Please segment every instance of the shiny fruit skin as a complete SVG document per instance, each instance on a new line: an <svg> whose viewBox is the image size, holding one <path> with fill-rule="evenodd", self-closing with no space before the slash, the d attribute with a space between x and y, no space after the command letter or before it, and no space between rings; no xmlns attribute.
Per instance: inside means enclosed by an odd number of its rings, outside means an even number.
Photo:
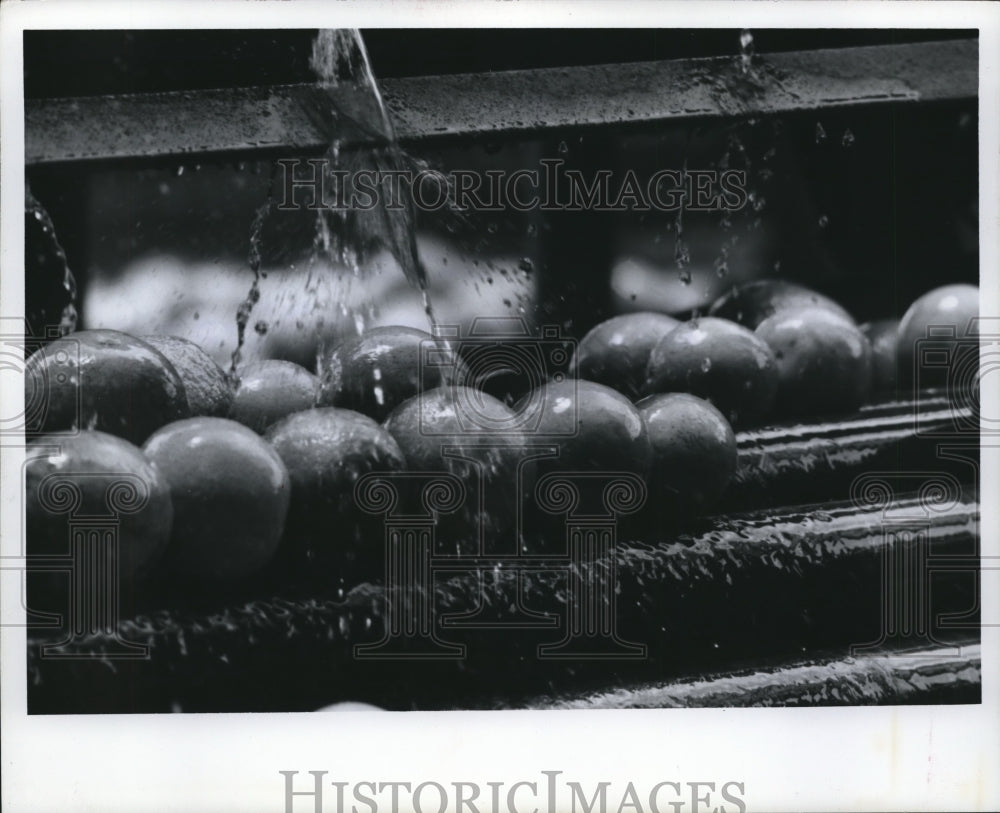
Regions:
<svg viewBox="0 0 1000 813"><path fill-rule="evenodd" d="M734 426L753 425L767 419L771 414L778 388L778 369L772 352L766 343L747 329L728 320L710 317L702 317L683 323L664 337L651 352L644 392L648 395L666 392L687 392L712 402Z"/></svg>
<svg viewBox="0 0 1000 813"><path fill-rule="evenodd" d="M641 416L629 399L607 386L590 381L567 379L547 383L537 391L526 395L515 407L515 411L528 409L532 399L538 399L542 409L541 418L533 432L542 442L558 444L560 451L557 467L561 470L607 472L629 471L644 475L649 469L652 452Z"/></svg>
<svg viewBox="0 0 1000 813"><path fill-rule="evenodd" d="M515 410L541 409L542 413L531 438L532 443L550 444L558 449L558 456L533 460L526 466L521 501L524 517L523 538L524 550L530 554L567 555L567 513L588 514L615 520L640 510L647 501L645 485L653 455L646 428L636 407L625 396L606 386L583 380L566 379L549 383L527 395L515 406ZM627 500L629 509L623 512L608 501L608 488L620 473L637 475L643 482L641 489L630 483L622 490L636 498ZM542 496L563 480L567 479L570 505L559 511Z"/></svg>
<svg viewBox="0 0 1000 813"><path fill-rule="evenodd" d="M653 461L650 479L650 502L654 504L661 502L678 510L688 510L693 513L703 511L717 502L734 474L737 466L737 447L734 432L725 417L709 401L684 393L650 395L636 405L644 421L653 451Z"/></svg>
<svg viewBox="0 0 1000 813"><path fill-rule="evenodd" d="M741 285L716 300L709 309L709 315L729 319L753 330L763 321L779 311L809 307L826 309L849 321L854 321L849 313L832 299L797 283L781 279L758 279Z"/></svg>
<svg viewBox="0 0 1000 813"><path fill-rule="evenodd" d="M757 327L756 334L770 346L777 361L779 376L779 390L775 411L786 417L818 416L852 411L864 403L869 393L871 376L871 345L855 325L824 309L805 308L784 310L768 318Z"/></svg>
<svg viewBox="0 0 1000 813"><path fill-rule="evenodd" d="M668 333L680 324L678 320L664 314L652 312L639 312L613 317L593 327L579 343L570 369L580 378L609 386L633 400L639 397L644 384L649 357L656 344Z"/></svg>
<svg viewBox="0 0 1000 813"><path fill-rule="evenodd" d="M151 435L143 450L162 473L169 485L174 507L174 523L166 558L180 581L198 584L235 582L262 570L275 554L284 528L290 495L289 474L277 452L249 428L229 419L201 417L172 423Z"/></svg>
<svg viewBox="0 0 1000 813"><path fill-rule="evenodd" d="M137 582L151 574L167 546L171 531L174 513L168 484L162 474L135 445L123 439L103 432L84 430L74 436L43 436L28 445L25 469L26 541L29 555L69 555L70 549L71 517L108 517L117 524L121 612L128 613L135 599L134 589ZM40 573L29 574L29 607L36 610L48 609L52 601L53 611L65 612L69 575Z"/></svg>
<svg viewBox="0 0 1000 813"><path fill-rule="evenodd" d="M973 319L979 316L979 288L968 284L955 284L937 288L921 296L910 305L900 322L897 349L900 381L908 387L918 385L921 389L949 386L950 370L958 360L955 352L963 345L971 352L978 352L978 337ZM919 349L921 340L952 355L949 362L940 364L921 364L918 371ZM934 336L927 336L930 329Z"/></svg>
<svg viewBox="0 0 1000 813"><path fill-rule="evenodd" d="M331 350L320 362L320 387L318 405L342 407L363 413L381 422L402 402L424 390L443 384L448 371L428 363L421 367L422 353L426 362L435 339L428 333L412 328L393 326L371 329L358 338L346 341Z"/></svg>
<svg viewBox="0 0 1000 813"><path fill-rule="evenodd" d="M900 321L896 319L882 319L863 324L858 328L870 342L872 349L872 372L870 398L887 398L895 395L897 388L897 358L898 336Z"/></svg>
<svg viewBox="0 0 1000 813"><path fill-rule="evenodd" d="M222 368L197 344L181 337L155 334L139 337L162 354L174 367L184 384L191 417L202 416L224 417L228 415L234 396L233 388Z"/></svg>
<svg viewBox="0 0 1000 813"><path fill-rule="evenodd" d="M188 416L189 410L185 388L176 370L162 354L144 341L119 331L101 329L80 331L55 340L31 356L27 361L25 376L26 398L29 391L45 397L47 408L41 428L45 432L58 432L75 428L92 429L116 435L137 444L141 443L156 429L165 424Z"/></svg>
<svg viewBox="0 0 1000 813"><path fill-rule="evenodd" d="M406 461L397 443L389 433L372 419L357 412L336 408L318 408L292 414L271 425L264 436L285 463L291 481L291 500L282 548L289 566L297 573L309 573L328 585L338 581L354 583L360 579L377 580L384 575L384 520L362 512L355 501L354 487L358 478L370 472L397 472L405 469Z"/></svg>
<svg viewBox="0 0 1000 813"><path fill-rule="evenodd" d="M387 418L383 426L396 440L405 458L408 471L417 474L446 472L459 478L465 485L466 497L451 514L439 516L438 538L464 552L474 552L478 543L488 547L513 541L518 465L523 456L524 437L514 411L497 399L479 390L458 386L445 386L428 390L403 402ZM423 511L419 492L425 480L415 480L407 498L415 511ZM444 447L453 447L453 453L445 454ZM481 486L482 503L476 486Z"/></svg>
<svg viewBox="0 0 1000 813"><path fill-rule="evenodd" d="M239 378L229 415L231 419L237 421L259 433L263 433L272 424L288 415L312 408L316 402L319 382L316 376L295 363L281 360L266 360L248 364L239 371Z"/></svg>

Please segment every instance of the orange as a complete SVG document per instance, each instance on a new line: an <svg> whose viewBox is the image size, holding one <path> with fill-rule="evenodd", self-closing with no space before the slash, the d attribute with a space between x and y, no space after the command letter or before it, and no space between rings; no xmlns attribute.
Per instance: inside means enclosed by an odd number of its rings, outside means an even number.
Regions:
<svg viewBox="0 0 1000 813"><path fill-rule="evenodd" d="M454 361L448 353L447 358L440 358L434 338L429 333L409 327L392 326L371 329L358 338L348 340L334 348L319 361L321 383L319 405L351 409L382 421L402 402L424 390L436 387L445 382Z"/></svg>
<svg viewBox="0 0 1000 813"><path fill-rule="evenodd" d="M45 407L40 429L46 432L64 431L78 428L104 431L140 444L157 428L172 421L189 416L189 410L186 393L181 379L174 367L161 353L142 340L121 332L104 329L79 331L52 342L32 355L26 365L25 393L44 399Z"/></svg>
<svg viewBox="0 0 1000 813"><path fill-rule="evenodd" d="M664 314L651 312L639 312L613 317L592 328L579 343L570 368L580 378L609 386L634 400L639 397L645 380L649 357L656 344L668 333L681 324L678 320Z"/></svg>
<svg viewBox="0 0 1000 813"><path fill-rule="evenodd" d="M160 352L173 366L184 384L191 416L207 416L224 417L228 415L233 399L233 389L224 371L199 345L181 337L155 334L142 336L141 339Z"/></svg>
<svg viewBox="0 0 1000 813"><path fill-rule="evenodd" d="M734 426L757 424L770 416L778 388L778 371L774 356L766 343L748 329L728 320L710 317L702 317L685 322L669 333L655 346L650 356L644 392L650 394L669 392L687 392L706 399L713 403Z"/></svg>
<svg viewBox="0 0 1000 813"><path fill-rule="evenodd" d="M612 493L607 490L617 474L624 473L647 477L653 453L642 417L630 400L615 390L595 382L569 379L561 381L552 381L525 396L515 407L516 411L541 410L540 419L530 441L553 445L558 451L558 457L534 460L525 471L522 501L524 508L524 545L529 552L566 553L566 513L589 514L609 519L621 513L614 498L625 493L635 496L634 510L640 509L645 501L645 489L631 484ZM552 504L566 494L573 495L569 505ZM568 492L558 482L564 478L569 480ZM538 488L544 488L540 499Z"/></svg>
<svg viewBox="0 0 1000 813"><path fill-rule="evenodd" d="M923 295L911 304L900 322L898 338L899 379L906 384L919 384L920 388L943 387L950 382L957 386L972 385L978 370L978 327L973 321L979 314L979 288L965 283L937 288ZM919 349L922 345L931 349L931 358L920 356Z"/></svg>
<svg viewBox="0 0 1000 813"><path fill-rule="evenodd" d="M800 417L814 415L834 414L858 408L868 396L871 376L871 345L855 324L826 309L812 307L779 311L759 324L755 334L768 344L776 358L779 378L777 410L781 415Z"/></svg>
<svg viewBox="0 0 1000 813"><path fill-rule="evenodd" d="M716 300L710 308L709 315L728 319L753 329L770 316L785 309L809 307L825 309L849 321L853 321L849 313L833 300L800 284L782 279L759 279L741 285Z"/></svg>
<svg viewBox="0 0 1000 813"><path fill-rule="evenodd" d="M85 430L74 436L44 436L29 444L25 468L26 542L29 555L65 556L70 554L71 522L88 516L91 520L106 517L108 526L117 527L117 563L121 588L121 611L126 614L133 605L135 583L150 573L167 545L173 521L173 508L168 485L163 475L134 445L123 439L103 432ZM69 575L38 573L29 579L29 608L65 612Z"/></svg>
<svg viewBox="0 0 1000 813"><path fill-rule="evenodd" d="M437 535L467 552L476 552L480 541L485 545L513 537L518 464L521 459L524 439L514 411L492 396L479 390L458 386L445 386L429 390L403 402L388 417L383 425L397 442L405 458L408 471L423 478L415 481L408 497L417 512L425 510L418 492L434 473L446 472L458 477L466 493L453 510L442 516Z"/></svg>
<svg viewBox="0 0 1000 813"><path fill-rule="evenodd" d="M672 393L649 396L636 404L645 423L653 452L653 463L650 478L650 503L665 505L676 511L700 512L717 502L737 469L737 446L733 430L722 414L707 401L689 394Z"/></svg>
<svg viewBox="0 0 1000 813"><path fill-rule="evenodd" d="M239 423L223 418L201 417L171 423L154 433L143 447L148 458L156 465L168 483L174 507L174 522L166 559L182 581L210 583L239 581L261 570L274 556L282 534L290 497L289 475L278 453L258 435Z"/></svg>
<svg viewBox="0 0 1000 813"><path fill-rule="evenodd" d="M358 478L370 472L396 472L406 467L403 454L393 437L371 418L352 411L336 408L318 408L292 414L271 425L264 436L281 458L288 470L291 484L291 500L283 547L288 564L298 573L311 571L329 584L336 580L378 579L385 573L382 523L358 509L353 489Z"/></svg>
<svg viewBox="0 0 1000 813"><path fill-rule="evenodd" d="M312 408L316 402L319 379L304 368L292 362L279 360L267 360L248 364L241 371L230 411L229 417L260 433L264 432L269 426L287 415Z"/></svg>

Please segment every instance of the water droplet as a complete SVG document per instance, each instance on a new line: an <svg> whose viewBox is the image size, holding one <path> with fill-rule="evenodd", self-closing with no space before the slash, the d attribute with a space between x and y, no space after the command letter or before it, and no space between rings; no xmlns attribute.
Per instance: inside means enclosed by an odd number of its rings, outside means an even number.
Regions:
<svg viewBox="0 0 1000 813"><path fill-rule="evenodd" d="M181 177L184 173L185 169L184 165L179 165L176 170L175 172L176 176Z"/></svg>
<svg viewBox="0 0 1000 813"><path fill-rule="evenodd" d="M765 207L766 203L766 199L762 196L758 196L754 193L750 193L750 198L752 205L752 207L755 212L759 212Z"/></svg>
<svg viewBox="0 0 1000 813"><path fill-rule="evenodd" d="M825 215L821 215L818 221L819 228L824 228L828 225L829 221L828 215L823 214Z"/></svg>
<svg viewBox="0 0 1000 813"><path fill-rule="evenodd" d="M729 271L727 262L723 260L716 263L715 269L716 273L719 278L723 278L727 275Z"/></svg>
<svg viewBox="0 0 1000 813"><path fill-rule="evenodd" d="M848 148L854 145L856 139L852 131L849 128L844 131L841 141L842 147Z"/></svg>
<svg viewBox="0 0 1000 813"><path fill-rule="evenodd" d="M827 135L825 130L820 122L817 122L816 126L815 135L815 143L819 144L826 140Z"/></svg>
<svg viewBox="0 0 1000 813"><path fill-rule="evenodd" d="M692 280L692 275L689 269L681 269L678 274L678 277L681 283L686 286L690 284Z"/></svg>
<svg viewBox="0 0 1000 813"><path fill-rule="evenodd" d="M526 274L530 274L534 270L533 263L530 258L524 257L519 261L518 266L519 269Z"/></svg>
<svg viewBox="0 0 1000 813"><path fill-rule="evenodd" d="M559 142L558 148L558 152L562 154L566 154L569 148L565 140Z"/></svg>
<svg viewBox="0 0 1000 813"><path fill-rule="evenodd" d="M487 226L488 233L492 234L496 234L498 230L498 225L495 221L491 221Z"/></svg>
<svg viewBox="0 0 1000 813"><path fill-rule="evenodd" d="M753 34L747 29L743 29L740 34L740 67L741 73L745 75L750 71L754 52L754 47Z"/></svg>
<svg viewBox="0 0 1000 813"><path fill-rule="evenodd" d="M255 323L254 328L255 332L259 335L263 336L268 332L269 326L266 321L260 320Z"/></svg>
<svg viewBox="0 0 1000 813"><path fill-rule="evenodd" d="M699 366L703 373L707 373L711 370L712 366L712 362L710 358L706 357L701 362Z"/></svg>

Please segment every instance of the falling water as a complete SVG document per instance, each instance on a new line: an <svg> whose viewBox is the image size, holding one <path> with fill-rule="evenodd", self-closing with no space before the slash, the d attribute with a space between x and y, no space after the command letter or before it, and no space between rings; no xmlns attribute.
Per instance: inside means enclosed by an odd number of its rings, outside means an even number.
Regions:
<svg viewBox="0 0 1000 813"><path fill-rule="evenodd" d="M404 152L398 143L391 117L380 92L361 33L356 29L321 29L314 41L310 63L320 87L336 93L336 99L358 123L376 131L382 139L369 144L344 148L339 138L335 138L327 152L325 166L328 176L337 170L341 177L353 178L358 171L374 171L378 180L376 206L368 208L327 209L317 212L317 229L328 252L333 249L338 260L347 266L358 276L369 251L378 247L388 250L399 264L407 280L419 290L423 308L432 330L443 350L450 352L452 348L437 330L438 324L430 294L426 270L419 256L416 238L416 214L412 196L405 194L393 196L392 179L402 171L412 175L428 167ZM353 313L359 333L364 327L364 316ZM447 189L447 200L452 201L451 190ZM394 199L399 205L387 206Z"/></svg>
<svg viewBox="0 0 1000 813"><path fill-rule="evenodd" d="M240 305L237 311L237 329L238 335L237 346L232 355L230 370L230 375L235 376L242 352L246 336L246 328L252 312L260 297L260 283L262 276L261 268L262 260L262 235L263 227L274 206L273 197L269 194L267 201L256 210L251 226L249 243L248 264L254 276L250 289L246 298Z"/></svg>
<svg viewBox="0 0 1000 813"><path fill-rule="evenodd" d="M409 169L413 163L399 147L391 119L380 93L361 34L357 29L323 29L314 40L311 62L320 86L330 90L346 89L338 97L338 101L348 100L354 114L363 119L360 123L376 130L385 139L383 143L343 150L339 138L333 141L327 155L327 170L347 171L349 177L362 170L376 171L380 187L379 205L369 209L327 210L319 212L317 228L332 228L340 258L353 268L363 261L368 250L378 244L388 249L400 265L407 279L425 293L427 285L426 273L417 251L414 207L408 195L400 195L401 206L390 208L385 205L390 193L391 173Z"/></svg>
<svg viewBox="0 0 1000 813"><path fill-rule="evenodd" d="M747 75L751 70L754 53L754 40L752 32L747 29L743 29L740 34L740 70L743 75Z"/></svg>
<svg viewBox="0 0 1000 813"><path fill-rule="evenodd" d="M58 239L53 222L47 210L35 197L26 184L25 195L25 214L35 221L34 229L26 229L25 261L33 267L27 278L28 293L26 301L43 303L38 313L26 313L35 336L46 336L45 331L58 312L58 329L60 336L74 331L77 324L77 290L74 277L68 266L65 253ZM38 232L42 233L38 242L33 244L33 239ZM30 290L37 287L37 295Z"/></svg>

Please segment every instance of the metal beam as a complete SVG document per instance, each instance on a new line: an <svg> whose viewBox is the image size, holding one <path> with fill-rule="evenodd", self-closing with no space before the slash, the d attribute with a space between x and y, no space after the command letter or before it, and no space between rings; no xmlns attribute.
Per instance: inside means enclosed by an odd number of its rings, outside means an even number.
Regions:
<svg viewBox="0 0 1000 813"><path fill-rule="evenodd" d="M702 118L781 113L871 104L906 103L976 98L978 89L978 40L951 41L778 53L756 58L746 72L737 58L713 58L391 79L380 85L399 138L403 143L452 138L515 136L557 128L654 124ZM320 153L336 135L345 148L374 136L340 111L355 109L348 103L352 88L330 91L306 84L269 87L53 99L28 99L25 104L26 164L142 158Z"/></svg>

